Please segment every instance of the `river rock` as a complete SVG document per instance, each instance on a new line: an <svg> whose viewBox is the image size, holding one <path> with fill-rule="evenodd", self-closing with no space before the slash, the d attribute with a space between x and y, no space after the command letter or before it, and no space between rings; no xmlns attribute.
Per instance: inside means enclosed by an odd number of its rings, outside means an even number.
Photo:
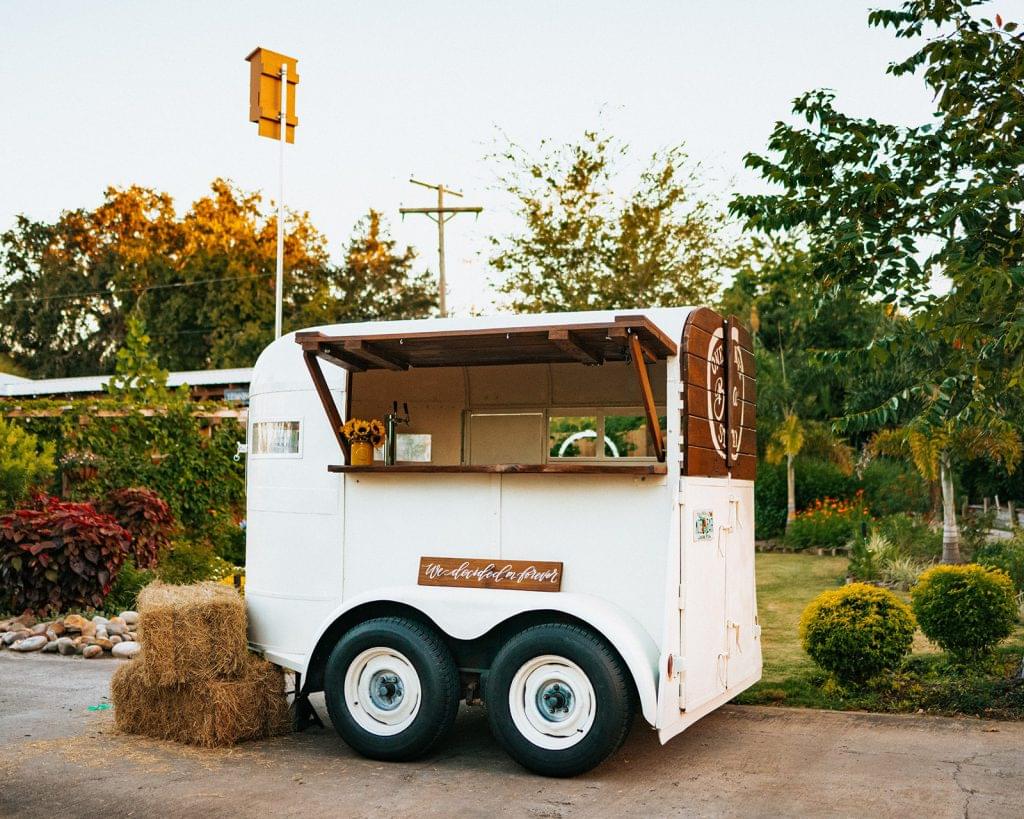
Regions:
<svg viewBox="0 0 1024 819"><path fill-rule="evenodd" d="M113 645L117 645L125 640L120 636L115 634L116 635L112 635L108 638L110 643Z"/></svg>
<svg viewBox="0 0 1024 819"><path fill-rule="evenodd" d="M98 646L104 650L108 650L112 649L113 645L108 638L101 638L95 637L90 640L90 645Z"/></svg>
<svg viewBox="0 0 1024 819"><path fill-rule="evenodd" d="M74 640L68 637L60 637L56 642L57 650L61 655L68 656L76 654L78 649Z"/></svg>
<svg viewBox="0 0 1024 819"><path fill-rule="evenodd" d="M112 621L105 625L105 629L108 637L116 635L121 636L125 635L128 631L127 627L122 623L117 623Z"/></svg>
<svg viewBox="0 0 1024 819"><path fill-rule="evenodd" d="M132 641L137 641L138 639L137 632L133 631L129 631L126 636L127 640Z"/></svg>
<svg viewBox="0 0 1024 819"><path fill-rule="evenodd" d="M119 617L126 625L131 626L135 625L138 620L138 613L134 611L128 610L120 613Z"/></svg>
<svg viewBox="0 0 1024 819"><path fill-rule="evenodd" d="M95 636L97 630L97 626L91 622L87 621L83 626L81 632L82 636L90 637Z"/></svg>
<svg viewBox="0 0 1024 819"><path fill-rule="evenodd" d="M14 643L32 636L30 631L26 629L20 629L22 630L10 631L4 634L2 641L5 646L10 646Z"/></svg>
<svg viewBox="0 0 1024 819"><path fill-rule="evenodd" d="M83 649L82 654L85 659L92 659L101 656L103 652L103 648L99 645L88 645Z"/></svg>
<svg viewBox="0 0 1024 819"><path fill-rule="evenodd" d="M96 615L91 618L91 622L97 626L108 623L109 619L101 615Z"/></svg>
<svg viewBox="0 0 1024 819"><path fill-rule="evenodd" d="M57 635L57 637L63 636L65 632L65 628L62 620L57 620L52 623L50 629L52 631Z"/></svg>
<svg viewBox="0 0 1024 819"><path fill-rule="evenodd" d="M101 624L102 625L97 626L93 635L94 638L99 639L107 639L109 635L105 626Z"/></svg>
<svg viewBox="0 0 1024 819"><path fill-rule="evenodd" d="M43 622L45 623L39 623L28 629L33 636L44 635L51 624Z"/></svg>
<svg viewBox="0 0 1024 819"><path fill-rule="evenodd" d="M125 659L130 659L134 657L138 654L142 647L140 643L131 641L126 641L115 645L112 650L113 657Z"/></svg>
<svg viewBox="0 0 1024 819"><path fill-rule="evenodd" d="M42 653L57 653L58 649L57 640L53 640L48 642L44 645L42 649Z"/></svg>
<svg viewBox="0 0 1024 819"><path fill-rule="evenodd" d="M35 635L15 642L10 647L12 651L25 652L37 651L42 649L46 645L47 641L45 635Z"/></svg>
<svg viewBox="0 0 1024 819"><path fill-rule="evenodd" d="M90 622L80 615L74 614L64 617L64 627L67 632L78 633L82 632L84 627Z"/></svg>

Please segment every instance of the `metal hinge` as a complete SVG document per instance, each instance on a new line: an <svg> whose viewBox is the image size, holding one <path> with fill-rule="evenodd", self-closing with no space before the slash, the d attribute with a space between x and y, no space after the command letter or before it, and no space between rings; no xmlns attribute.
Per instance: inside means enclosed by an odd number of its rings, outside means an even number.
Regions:
<svg viewBox="0 0 1024 819"><path fill-rule="evenodd" d="M674 656L675 676L677 680L678 690L677 694L678 700L678 708L685 711L685 677L686 663L684 657Z"/></svg>

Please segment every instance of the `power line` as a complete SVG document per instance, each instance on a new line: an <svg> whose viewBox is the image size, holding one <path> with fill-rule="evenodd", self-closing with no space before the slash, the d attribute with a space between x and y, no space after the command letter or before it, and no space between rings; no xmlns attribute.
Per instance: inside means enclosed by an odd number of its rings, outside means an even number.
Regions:
<svg viewBox="0 0 1024 819"><path fill-rule="evenodd" d="M127 294L106 290L101 291L84 291L79 293L11 299L1 302L5 304L28 303L34 303L92 297L106 297L123 296ZM153 290L188 287L205 284L266 278L269 274L256 274L247 276L224 277L158 285L151 285L143 288L142 292Z"/></svg>
<svg viewBox="0 0 1024 819"><path fill-rule="evenodd" d="M447 193L461 198L464 194L446 187L443 183L434 184L424 182L411 178L410 183L437 191L437 206L412 208L402 207L399 210L403 217L407 214L421 214L426 215L438 224L439 286L439 313L441 317L447 317L446 296L445 240L444 233L444 227L445 223L460 213L472 213L478 216L483 208L479 206L459 207L444 206L444 195Z"/></svg>

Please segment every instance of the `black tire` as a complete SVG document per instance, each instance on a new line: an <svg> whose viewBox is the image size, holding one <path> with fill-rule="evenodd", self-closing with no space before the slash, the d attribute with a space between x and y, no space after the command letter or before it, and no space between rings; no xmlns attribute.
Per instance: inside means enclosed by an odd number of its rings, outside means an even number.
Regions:
<svg viewBox="0 0 1024 819"><path fill-rule="evenodd" d="M594 768L615 752L625 740L634 716L634 700L631 682L617 655L605 641L589 630L573 625L553 623L531 627L512 638L498 653L487 676L485 700L489 723L496 738L514 760L534 773L555 777L571 777ZM538 663L545 654L570 661L584 674L593 692L590 724L572 730L584 736L549 740L536 733L532 735L546 742L575 742L567 747L550 748L539 745L515 723L517 718L522 724L530 707L530 697L524 694L523 711L513 718L510 703L510 692L514 683L519 686L517 675L531 663ZM536 715L541 715L540 701L549 699L538 694L535 699L538 704ZM537 670L535 679L542 679L546 672ZM571 695L578 704L586 701L577 695ZM550 686L538 690L551 690ZM544 668L560 668L556 665Z"/></svg>
<svg viewBox="0 0 1024 819"><path fill-rule="evenodd" d="M427 754L450 730L457 714L460 697L458 669L448 647L433 629L412 620L396 617L368 620L346 632L332 651L325 669L325 698L330 718L338 734L357 752L370 758L387 761L411 760ZM408 724L390 729L379 727L356 698L351 709L346 694L346 678L350 668L360 658L378 648L390 649L405 657L415 671L419 692L419 705L415 713L407 715ZM391 705L397 685L393 685L388 707L402 707ZM379 730L398 730L390 735L380 735ZM356 674L359 668L353 668L353 679L363 679ZM396 675L382 678L393 681L400 673ZM396 667L408 669L395 660Z"/></svg>

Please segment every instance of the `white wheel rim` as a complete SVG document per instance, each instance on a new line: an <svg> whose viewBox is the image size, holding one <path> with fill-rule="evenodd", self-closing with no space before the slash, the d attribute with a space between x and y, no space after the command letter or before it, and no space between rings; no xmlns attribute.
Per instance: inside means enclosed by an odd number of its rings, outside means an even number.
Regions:
<svg viewBox="0 0 1024 819"><path fill-rule="evenodd" d="M534 745L549 750L560 750L574 746L588 734L593 725L596 712L596 699L591 681L580 667L566 658L555 655L543 655L532 659L522 665L513 678L509 693L510 716L521 734Z"/></svg>
<svg viewBox="0 0 1024 819"><path fill-rule="evenodd" d="M419 677L414 667L404 655L390 647L374 647L364 651L352 660L346 672L344 685L347 710L359 726L378 736L392 736L406 729L416 718L421 704L421 689Z"/></svg>

